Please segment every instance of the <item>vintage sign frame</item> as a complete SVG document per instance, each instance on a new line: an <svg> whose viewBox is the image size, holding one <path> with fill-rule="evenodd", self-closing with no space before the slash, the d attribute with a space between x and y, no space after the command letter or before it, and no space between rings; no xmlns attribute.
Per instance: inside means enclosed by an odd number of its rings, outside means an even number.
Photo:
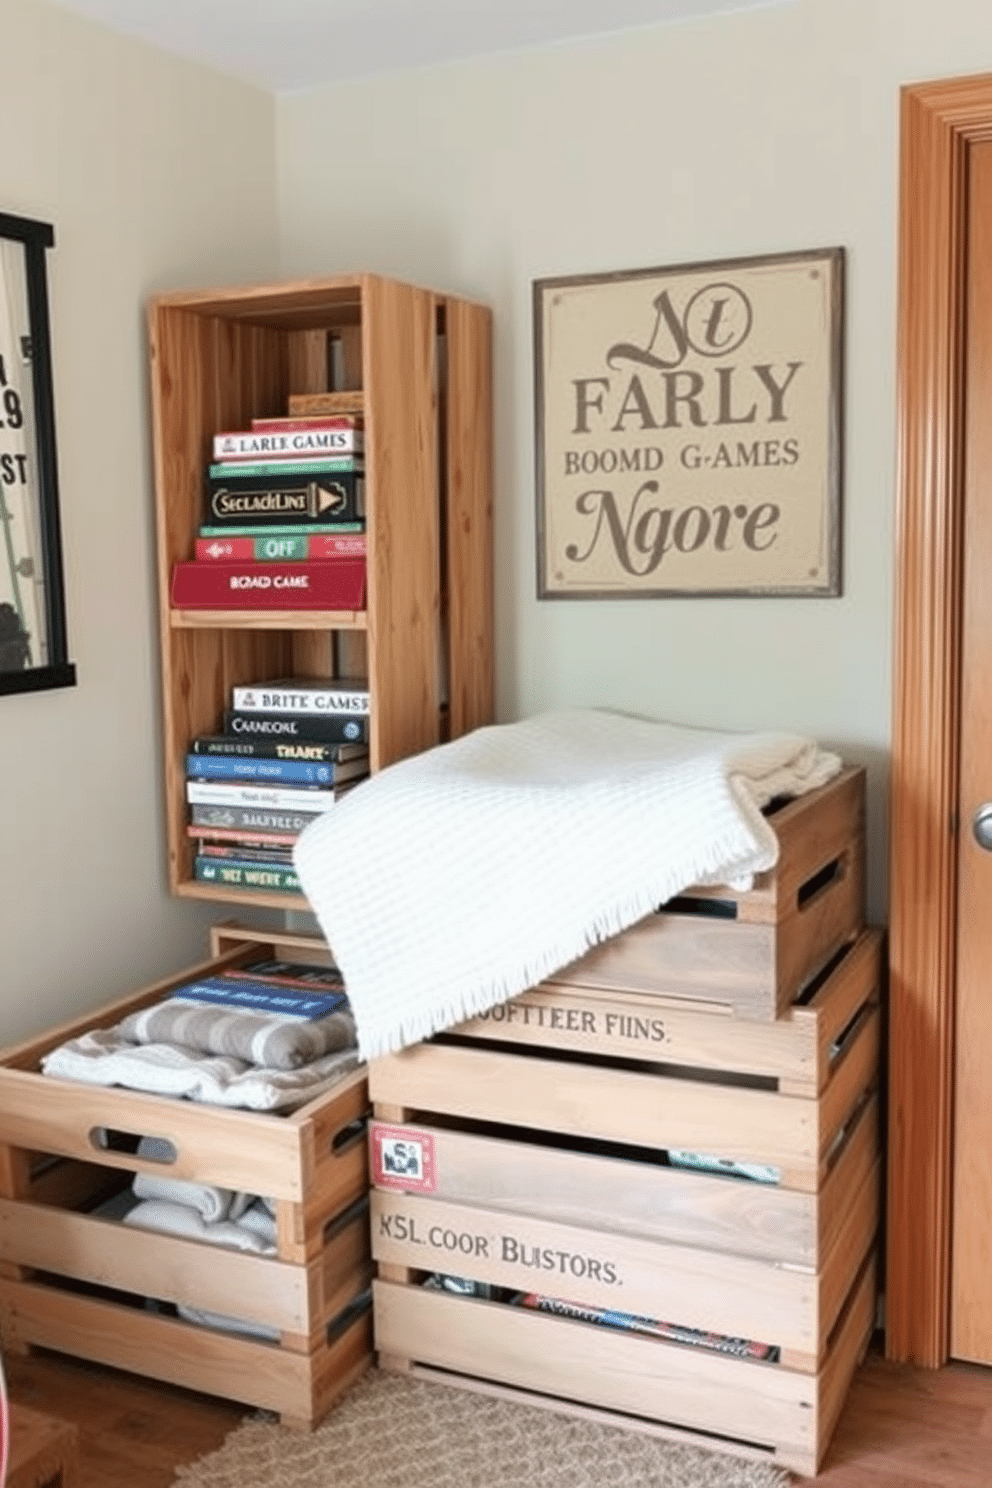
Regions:
<svg viewBox="0 0 992 1488"><path fill-rule="evenodd" d="M48 223L0 212L0 695L75 686L75 665L68 660L59 504L52 365L45 254L54 244L54 228Z"/></svg>
<svg viewBox="0 0 992 1488"><path fill-rule="evenodd" d="M844 306L845 249L831 248L647 269L540 279L533 283L537 565L537 595L543 599L751 597L833 597L841 593Z"/></svg>

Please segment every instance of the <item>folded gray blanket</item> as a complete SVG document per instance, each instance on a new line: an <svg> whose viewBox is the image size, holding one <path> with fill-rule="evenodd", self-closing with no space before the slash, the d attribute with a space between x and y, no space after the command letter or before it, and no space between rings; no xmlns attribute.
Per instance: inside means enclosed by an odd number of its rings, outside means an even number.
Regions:
<svg viewBox="0 0 992 1488"><path fill-rule="evenodd" d="M209 1055L174 1044L137 1044L123 1038L118 1027L89 1031L54 1048L41 1058L41 1069L45 1075L103 1086L117 1086L208 1103L263 1111L293 1109L330 1089L360 1063L354 1046L324 1056L296 1070L264 1069L231 1056Z"/></svg>
<svg viewBox="0 0 992 1488"><path fill-rule="evenodd" d="M160 1174L136 1172L131 1186L137 1199L147 1200L160 1199L191 1207L208 1223L238 1220L255 1200L253 1195L213 1185L172 1177L165 1173ZM166 1164L175 1160L175 1149L167 1140L145 1136L140 1139L136 1156Z"/></svg>
<svg viewBox="0 0 992 1488"><path fill-rule="evenodd" d="M134 1044L174 1044L206 1054L230 1056L269 1070L294 1070L355 1044L355 1024L342 996L282 989L244 990L246 984L216 978L182 988L163 1001L129 1015L116 1028L122 1038ZM255 997L263 1006L252 1005Z"/></svg>

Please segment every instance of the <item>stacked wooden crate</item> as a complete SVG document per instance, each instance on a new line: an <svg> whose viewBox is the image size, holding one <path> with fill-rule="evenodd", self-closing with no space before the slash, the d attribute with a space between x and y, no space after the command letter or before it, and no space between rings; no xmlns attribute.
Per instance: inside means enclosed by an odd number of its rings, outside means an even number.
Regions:
<svg viewBox="0 0 992 1488"><path fill-rule="evenodd" d="M45 1052L88 1028L109 1027L183 982L287 949L300 959L299 942L268 933L225 929L216 935L212 960L0 1055L0 1342L8 1353L40 1346L277 1412L286 1424L314 1426L372 1358L366 1125L368 1100L364 1066L289 1115L258 1113L49 1078L39 1072ZM262 1195L275 1201L277 1253L271 1257L125 1225L107 1215L105 1204L128 1189L136 1172ZM169 1143L175 1159L165 1165L137 1155L142 1136ZM239 1321L240 1330L188 1320L191 1313ZM326 947L302 953L304 959L327 960Z"/></svg>
<svg viewBox="0 0 992 1488"><path fill-rule="evenodd" d="M769 812L781 846L778 865L746 892L693 890L524 995L440 1037L370 1064L375 1341L381 1364L468 1382L527 1400L766 1459L808 1475L816 1472L875 1321L877 1243L882 1190L879 1094L883 965L881 932L864 926L864 771L849 768L826 786ZM580 1310L601 1309L718 1337L703 1344L590 1321ZM440 1274L480 1283L471 1296L423 1283ZM573 1304L573 1316L514 1303L529 1294Z"/></svg>

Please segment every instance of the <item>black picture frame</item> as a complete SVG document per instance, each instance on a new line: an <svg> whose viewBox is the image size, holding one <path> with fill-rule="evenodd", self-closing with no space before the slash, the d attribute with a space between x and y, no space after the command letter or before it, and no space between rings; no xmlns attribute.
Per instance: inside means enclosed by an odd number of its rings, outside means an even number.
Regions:
<svg viewBox="0 0 992 1488"><path fill-rule="evenodd" d="M0 694L13 694L76 686L76 670L68 655L59 498L46 251L55 245L54 227L50 223L0 212Z"/></svg>

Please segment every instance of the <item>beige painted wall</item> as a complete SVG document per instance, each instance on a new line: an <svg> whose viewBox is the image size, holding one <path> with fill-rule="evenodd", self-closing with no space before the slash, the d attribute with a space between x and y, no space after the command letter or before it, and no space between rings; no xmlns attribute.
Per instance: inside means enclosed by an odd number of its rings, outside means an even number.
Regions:
<svg viewBox="0 0 992 1488"><path fill-rule="evenodd" d="M674 721L740 729L787 728L812 734L871 769L871 908L884 918L894 505L894 328L899 84L931 76L992 70L989 0L797 0L755 12L337 86L278 102L278 151L284 272L367 267L478 296L494 305L496 320L498 706L504 720L556 705L606 705ZM537 601L535 594L531 283L535 278L837 245L848 249L846 464L844 594L834 600Z"/></svg>
<svg viewBox="0 0 992 1488"><path fill-rule="evenodd" d="M49 260L70 652L80 671L77 689L0 700L0 1043L34 1031L198 957L212 913L169 898L163 858L157 653L143 304L153 290L365 267L481 297L496 309L498 682L501 719L560 705L606 705L691 724L805 730L871 769L871 913L884 918L894 504L894 306L899 84L924 78L992 70L988 0L803 0L747 14L336 86L278 101L30 0L1 0L0 209L53 221L58 243ZM830 600L539 602L535 596L531 287L533 278L834 245L849 250L844 597Z"/></svg>
<svg viewBox="0 0 992 1488"><path fill-rule="evenodd" d="M160 723L144 302L157 289L268 278L276 263L273 105L270 96L115 36L35 0L0 0L0 210L53 222L57 241L48 261L70 657L78 666L77 688L0 699L0 1044L34 1032L205 955L209 913L168 896L162 818Z"/></svg>

